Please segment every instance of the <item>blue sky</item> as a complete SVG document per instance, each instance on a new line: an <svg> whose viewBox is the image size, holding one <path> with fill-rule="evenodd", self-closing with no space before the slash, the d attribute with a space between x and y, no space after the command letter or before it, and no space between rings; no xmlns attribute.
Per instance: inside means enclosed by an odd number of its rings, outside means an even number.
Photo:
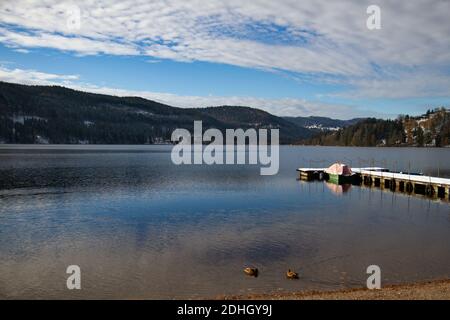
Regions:
<svg viewBox="0 0 450 320"><path fill-rule="evenodd" d="M450 28L445 9L450 9L448 3L436 0L434 5L423 6L422 1L410 2L410 6L381 2L381 30L369 30L366 25L368 4L363 1L344 1L339 5L324 1L305 1L300 4L287 0L278 2L256 1L250 5L237 1L222 2L182 1L110 1L63 3L47 0L37 3L19 0L13 1L6 0L0 4L0 80L30 84L57 84L88 91L120 95L136 95L181 107L200 107L229 104L257 107L278 115L295 116L321 115L345 119L362 116L393 117L400 113L419 114L427 109L450 104L450 46L447 38Z"/></svg>

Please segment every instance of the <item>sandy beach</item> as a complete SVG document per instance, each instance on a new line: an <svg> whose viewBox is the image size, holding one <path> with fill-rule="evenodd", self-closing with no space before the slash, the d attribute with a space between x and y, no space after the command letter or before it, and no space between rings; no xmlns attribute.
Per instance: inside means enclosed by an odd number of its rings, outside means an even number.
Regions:
<svg viewBox="0 0 450 320"><path fill-rule="evenodd" d="M240 296L231 296L221 297L221 299L230 299L255 300L259 299L278 300L450 300L450 279L449 279L401 285L394 285L386 286L379 290L369 290L365 288L347 289L334 291L320 292L315 291L311 292L287 293L246 295Z"/></svg>

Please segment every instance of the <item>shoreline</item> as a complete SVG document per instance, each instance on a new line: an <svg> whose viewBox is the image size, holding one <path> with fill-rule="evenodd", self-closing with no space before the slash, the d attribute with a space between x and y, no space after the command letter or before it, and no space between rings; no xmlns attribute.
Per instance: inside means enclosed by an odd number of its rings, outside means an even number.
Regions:
<svg viewBox="0 0 450 320"><path fill-rule="evenodd" d="M84 146L173 146L177 143L159 143L137 144L109 143L42 143L4 143L0 142L0 147L16 146L27 147L41 146L53 147ZM278 146L302 147L306 147L341 148L369 148L402 149L406 148L419 149L449 149L450 145L445 145L437 147L435 146L428 146L406 145L393 145L385 146L387 145L369 146L333 145L298 144L288 143L279 143ZM207 146L209 144L204 143L203 146ZM228 144L223 144L224 147Z"/></svg>
<svg viewBox="0 0 450 320"><path fill-rule="evenodd" d="M287 293L260 294L240 295L231 295L218 297L218 299L229 300L450 300L450 279L445 279L441 280L436 280L406 284L388 285L384 286L379 290L370 290L366 288L357 288L328 291L311 291Z"/></svg>

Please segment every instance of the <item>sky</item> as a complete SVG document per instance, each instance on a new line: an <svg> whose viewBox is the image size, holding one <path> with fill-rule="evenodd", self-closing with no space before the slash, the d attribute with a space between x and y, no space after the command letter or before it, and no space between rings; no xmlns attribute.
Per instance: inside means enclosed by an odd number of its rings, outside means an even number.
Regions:
<svg viewBox="0 0 450 320"><path fill-rule="evenodd" d="M200 107L224 105L239 105L259 108L279 116L325 116L342 119L372 116L389 119L401 114L418 115L431 108L450 105L450 0L371 1L287 0L222 1L210 0L132 0L111 1L107 0L54 1L46 0L0 0L0 81L40 85L61 85L79 90L125 96L139 96L179 107ZM368 28L367 19L379 22L379 28ZM380 15L375 17L373 11L367 11L370 5L377 5Z"/></svg>

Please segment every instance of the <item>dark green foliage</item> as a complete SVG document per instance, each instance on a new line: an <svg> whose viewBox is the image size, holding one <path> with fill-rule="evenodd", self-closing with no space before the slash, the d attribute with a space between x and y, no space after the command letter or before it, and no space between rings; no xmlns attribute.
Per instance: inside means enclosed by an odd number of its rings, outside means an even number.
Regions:
<svg viewBox="0 0 450 320"><path fill-rule="evenodd" d="M395 120L384 120L371 118L364 120L335 132L326 132L318 134L312 138L301 141L302 144L317 145L342 146L437 146L437 147L450 145L450 113L445 109L436 109L433 111L428 111L424 116L414 118L407 115L400 116Z"/></svg>
<svg viewBox="0 0 450 320"><path fill-rule="evenodd" d="M437 146L446 146L450 145L450 121L446 121L442 128L441 132L437 135L436 142Z"/></svg>
<svg viewBox="0 0 450 320"><path fill-rule="evenodd" d="M313 138L305 142L308 144L323 145L354 146L376 146L381 144L390 145L401 144L404 140L403 128L401 122L397 120L382 120L370 118L347 127L335 132L320 134Z"/></svg>
<svg viewBox="0 0 450 320"><path fill-rule="evenodd" d="M240 128L244 129L253 128L280 128L280 143L299 143L321 145L360 146L394 146L403 145L426 146L446 146L450 144L450 113L443 108L430 110L423 116L416 118L405 115L400 116L395 120L364 119L336 120L323 117L277 117L261 110L246 107L230 106L190 109L177 108L141 98L133 97L120 97L82 92L56 86L29 86L0 82L0 143L63 143L74 144L79 143L102 144L135 144L158 143L170 141L172 131L177 128L186 128L192 132L194 120L203 120L203 129L216 128L220 130ZM313 136L319 130L311 130L303 127L320 123L324 127L346 127L337 131L326 131Z"/></svg>
<svg viewBox="0 0 450 320"><path fill-rule="evenodd" d="M13 143L42 143L46 142L59 144L64 143L72 144L81 143L102 144L135 144L158 143L170 140L173 130L177 128L185 128L192 131L194 120L203 120L203 129L216 128L223 131L228 128L280 128L280 143L290 143L311 136L311 131L294 125L283 119L260 110L242 107L223 107L200 109L186 109L173 107L141 98L133 97L120 97L82 92L57 86L30 86L0 82L0 142Z"/></svg>

